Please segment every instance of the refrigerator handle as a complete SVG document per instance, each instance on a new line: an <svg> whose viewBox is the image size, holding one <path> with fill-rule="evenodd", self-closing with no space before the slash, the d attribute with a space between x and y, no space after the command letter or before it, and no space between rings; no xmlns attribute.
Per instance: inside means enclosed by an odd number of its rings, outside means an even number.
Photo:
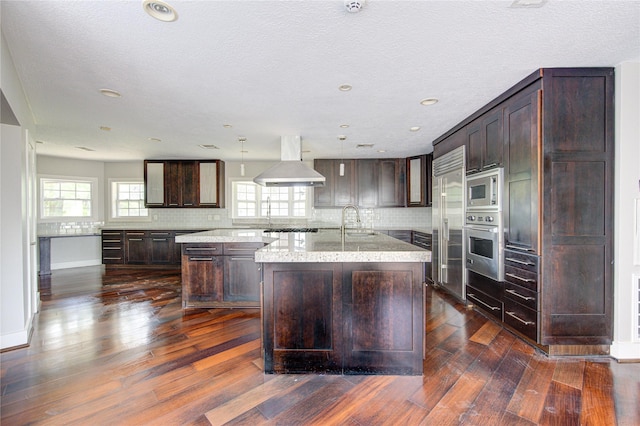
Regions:
<svg viewBox="0 0 640 426"><path fill-rule="evenodd" d="M443 237L445 240L449 240L449 219L447 218L443 218Z"/></svg>

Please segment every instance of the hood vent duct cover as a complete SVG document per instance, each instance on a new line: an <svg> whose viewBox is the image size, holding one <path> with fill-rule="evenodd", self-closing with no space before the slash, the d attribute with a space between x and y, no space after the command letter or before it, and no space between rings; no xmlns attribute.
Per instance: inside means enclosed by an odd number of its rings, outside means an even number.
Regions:
<svg viewBox="0 0 640 426"><path fill-rule="evenodd" d="M324 186L326 181L325 177L313 169L304 164L301 159L301 141L300 136L281 136L281 161L254 178L254 182L261 185L266 186Z"/></svg>

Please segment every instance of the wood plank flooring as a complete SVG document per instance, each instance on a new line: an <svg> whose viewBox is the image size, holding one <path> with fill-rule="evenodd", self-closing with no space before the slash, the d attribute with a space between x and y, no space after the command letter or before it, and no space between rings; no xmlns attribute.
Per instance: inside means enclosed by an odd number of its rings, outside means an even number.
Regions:
<svg viewBox="0 0 640 426"><path fill-rule="evenodd" d="M431 288L427 288L425 373L423 377L387 376L267 375L261 371L259 311L254 309L181 310L179 270L108 270L98 267L54 271L50 281L51 293L43 300L30 347L0 353L1 425L219 425L223 424L278 425L548 425L640 425L640 364L620 364L608 358L547 358L499 326Z"/></svg>

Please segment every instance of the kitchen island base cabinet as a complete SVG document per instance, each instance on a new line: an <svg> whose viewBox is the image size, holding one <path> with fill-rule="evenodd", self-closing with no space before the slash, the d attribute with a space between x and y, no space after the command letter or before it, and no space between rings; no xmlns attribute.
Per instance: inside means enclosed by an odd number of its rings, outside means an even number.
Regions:
<svg viewBox="0 0 640 426"><path fill-rule="evenodd" d="M424 293L422 283L422 263L264 263L264 293L263 304L265 373L301 373L316 372L338 374L385 374L422 375L424 323Z"/></svg>

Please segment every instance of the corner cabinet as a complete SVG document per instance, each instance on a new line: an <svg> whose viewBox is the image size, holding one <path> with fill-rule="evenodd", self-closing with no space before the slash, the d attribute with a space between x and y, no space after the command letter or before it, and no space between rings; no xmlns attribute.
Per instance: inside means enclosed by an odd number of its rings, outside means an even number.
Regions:
<svg viewBox="0 0 640 426"><path fill-rule="evenodd" d="M224 191L224 162L220 160L145 160L144 165L145 197L145 206L149 208L188 208L199 207L220 208L224 207L225 196Z"/></svg>
<svg viewBox="0 0 640 426"><path fill-rule="evenodd" d="M468 151L468 172L501 164L504 168L503 219L504 227L505 273L504 294L491 294L491 301L503 304L502 324L552 355L608 355L613 336L614 129L614 68L542 68L528 76L434 142L434 152L437 158L461 142L455 135L466 134ZM469 279L478 300L469 300L486 312L482 278Z"/></svg>
<svg viewBox="0 0 640 426"><path fill-rule="evenodd" d="M429 207L432 203L432 168L433 154L425 154L406 158L406 203L407 207Z"/></svg>

